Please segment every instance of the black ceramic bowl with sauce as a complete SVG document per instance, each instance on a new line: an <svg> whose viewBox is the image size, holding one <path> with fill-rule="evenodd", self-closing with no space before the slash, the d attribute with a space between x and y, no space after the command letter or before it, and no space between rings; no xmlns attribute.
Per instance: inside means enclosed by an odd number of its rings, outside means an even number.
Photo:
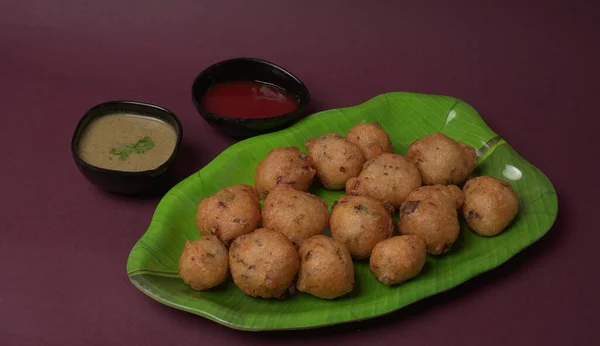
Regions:
<svg viewBox="0 0 600 346"><path fill-rule="evenodd" d="M301 118L309 103L309 93L302 81L285 69L270 62L254 58L235 58L216 63L203 71L197 76L192 85L192 101L199 114L213 127L230 136L244 138L279 130L289 126ZM285 91L296 100L297 106L293 111L276 116L260 118L236 118L220 114L216 114L205 109L202 100L206 92L214 85L234 81L249 81L263 83L274 86Z"/></svg>
<svg viewBox="0 0 600 346"><path fill-rule="evenodd" d="M183 135L183 129L180 121L174 113L166 109L156 105L131 101L112 101L95 106L86 112L79 122L72 137L71 146L72 155L77 166L84 176L92 183L100 188L110 192L131 195L136 194L151 194L166 185L167 173L175 160ZM80 140L85 129L95 120L101 117L115 114L126 114L154 118L168 124L175 132L176 137L175 144L170 156L156 168L140 171L131 171L108 169L95 166L83 160L80 154Z"/></svg>

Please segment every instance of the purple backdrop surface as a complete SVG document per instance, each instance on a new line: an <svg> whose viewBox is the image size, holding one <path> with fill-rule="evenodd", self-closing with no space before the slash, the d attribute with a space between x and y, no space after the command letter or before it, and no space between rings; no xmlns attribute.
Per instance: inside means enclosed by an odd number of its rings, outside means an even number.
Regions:
<svg viewBox="0 0 600 346"><path fill-rule="evenodd" d="M597 114L600 50L600 7L592 1L565 2L552 1L540 6L520 1L378 1L37 1L3 1L0 5L0 100L3 123L0 133L2 193L0 197L0 345L92 345L153 344L177 345L296 344L356 344L393 342L404 345L599 345L600 267L597 254L600 237L595 217L598 212L597 184L588 186L600 174L595 141L600 121ZM205 319L160 305L142 294L130 284L124 268L129 251L146 229L158 200L125 198L104 194L89 184L75 168L68 148L74 125L88 108L106 100L127 99L156 103L174 111L182 120L186 135L175 172L180 179L201 168L234 141L211 131L190 103L190 87L195 74L213 62L237 56L261 57L290 69L308 85L315 111L354 104L388 91L408 91L448 95L462 99L478 110L491 127L552 180L559 195L559 218L547 236L504 265L457 288L387 316L365 322L305 332L252 333L234 331Z"/></svg>

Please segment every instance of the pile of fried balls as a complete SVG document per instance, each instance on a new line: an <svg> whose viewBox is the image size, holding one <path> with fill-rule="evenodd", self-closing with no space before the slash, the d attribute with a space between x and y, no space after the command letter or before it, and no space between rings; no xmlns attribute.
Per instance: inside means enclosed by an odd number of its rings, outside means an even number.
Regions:
<svg viewBox="0 0 600 346"><path fill-rule="evenodd" d="M519 201L510 184L490 176L480 176L467 180L474 170L477 159L475 149L438 132L411 142L406 157L393 153L389 135L376 123L360 123L350 129L345 138L332 132L306 141L308 155L296 147L275 148L256 166L254 186L236 185L225 188L200 201L196 217L197 226L202 237L195 241L187 241L180 256L179 275L192 289L203 291L221 285L231 275L234 283L243 293L255 297L283 299L296 289L323 299L335 299L352 291L355 282L353 260L369 260L371 273L384 285L397 285L417 276L425 265L427 254L441 256L449 250L460 234L459 213L463 217L468 227L481 236L494 236L506 229L518 213ZM308 192L315 176L326 190L345 190L346 194L334 202L330 214L327 202ZM393 236L393 214L399 210L399 220L396 226L399 235ZM323 234L328 227L331 237ZM466 181L461 189L456 185Z"/></svg>

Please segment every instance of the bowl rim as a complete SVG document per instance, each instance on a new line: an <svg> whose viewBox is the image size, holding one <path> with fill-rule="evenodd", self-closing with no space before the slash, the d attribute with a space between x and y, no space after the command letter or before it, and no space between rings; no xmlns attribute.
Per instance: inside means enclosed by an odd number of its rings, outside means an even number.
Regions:
<svg viewBox="0 0 600 346"><path fill-rule="evenodd" d="M252 124L258 123L275 122L280 120L284 120L301 116L308 106L310 99L309 91L305 84L294 74L281 66L266 60L258 58L246 57L240 57L236 58L232 58L220 61L209 66L199 73L195 78L192 84L191 90L192 102L200 114L205 118L212 118L212 120ZM213 113L208 111L201 105L201 101L196 98L194 92L197 88L197 84L199 80L212 70L222 65L239 61L249 61L270 66L271 67L277 69L295 81L300 87L302 91L306 96L305 99L299 99L297 108L290 112L273 117L255 118L236 118ZM263 82L260 83L271 84L289 93L289 91L275 84Z"/></svg>
<svg viewBox="0 0 600 346"><path fill-rule="evenodd" d="M130 177L154 176L160 174L166 165L174 160L183 137L183 128L180 120L173 112L166 108L150 103L135 101L121 100L100 103L87 110L78 122L71 139L71 150L73 158L80 167L85 167L86 169L102 173ZM145 108L152 108L164 113L169 116L175 121L177 137L174 148L169 158L154 169L141 171L124 171L99 167L88 163L81 158L77 151L78 137L77 135L84 126L85 120L92 116L92 111L101 108L113 105L120 105L129 106L133 105ZM110 112L99 117L110 115Z"/></svg>

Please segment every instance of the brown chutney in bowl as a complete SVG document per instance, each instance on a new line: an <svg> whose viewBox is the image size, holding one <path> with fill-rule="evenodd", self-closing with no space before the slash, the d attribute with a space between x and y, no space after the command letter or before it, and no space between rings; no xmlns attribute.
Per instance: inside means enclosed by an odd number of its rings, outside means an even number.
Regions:
<svg viewBox="0 0 600 346"><path fill-rule="evenodd" d="M75 163L84 176L95 185L107 191L126 194L143 194L153 192L167 181L165 174L173 163L183 136L182 126L176 115L164 108L152 104L129 101L114 101L98 105L88 110L78 124L72 138L71 149Z"/></svg>
<svg viewBox="0 0 600 346"><path fill-rule="evenodd" d="M154 169L167 161L174 149L177 141L177 135L174 128L162 120L141 115L117 113L100 117L92 121L83 131L79 141L78 154L82 160L94 166L107 169L135 172Z"/></svg>

